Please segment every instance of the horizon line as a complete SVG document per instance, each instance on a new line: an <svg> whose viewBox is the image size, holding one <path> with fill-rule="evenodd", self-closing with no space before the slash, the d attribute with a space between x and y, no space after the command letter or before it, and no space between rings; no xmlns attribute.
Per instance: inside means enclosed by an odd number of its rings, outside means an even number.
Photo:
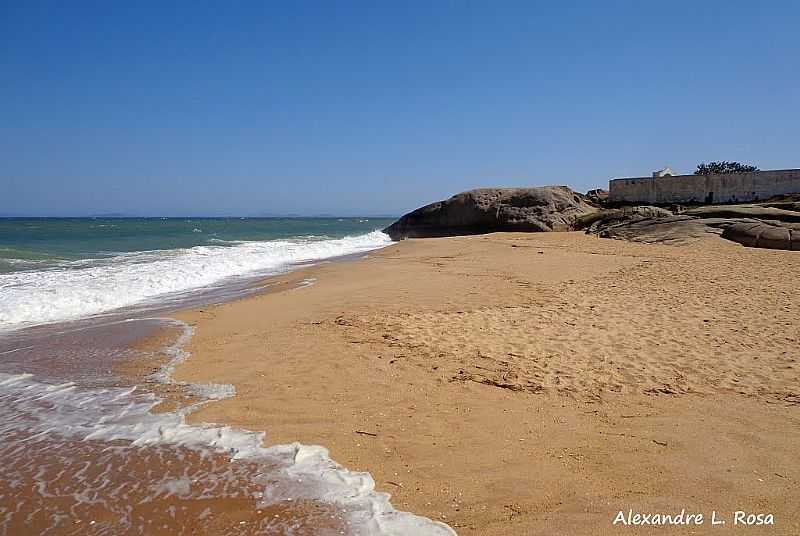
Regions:
<svg viewBox="0 0 800 536"><path fill-rule="evenodd" d="M372 214L355 215L319 214L307 215L294 213L283 215L238 215L234 214L228 215L147 215L125 214L68 215L47 215L25 214L0 214L0 219L32 218L71 219L135 219L139 218L156 219L213 218L250 219L332 219L337 218L344 219L367 218L385 219L398 218L398 215Z"/></svg>

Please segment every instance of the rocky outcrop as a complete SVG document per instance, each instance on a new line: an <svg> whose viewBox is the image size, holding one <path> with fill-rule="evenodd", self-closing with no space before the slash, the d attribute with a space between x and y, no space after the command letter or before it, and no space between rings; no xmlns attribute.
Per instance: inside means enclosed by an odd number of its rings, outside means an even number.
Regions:
<svg viewBox="0 0 800 536"><path fill-rule="evenodd" d="M489 188L472 190L458 194L446 200L427 205L405 215L384 230L394 240L423 237L436 237L475 234L502 231L560 231L573 229L577 218L597 210L581 195L564 186L548 186L535 188Z"/></svg>
<svg viewBox="0 0 800 536"><path fill-rule="evenodd" d="M615 209L599 210L589 214L578 217L576 221L576 227L580 229L585 229L589 232L595 232L601 228L607 228L617 224L626 224L647 219L654 219L668 217L674 215L670 211L662 208L651 206L634 206Z"/></svg>
<svg viewBox="0 0 800 536"><path fill-rule="evenodd" d="M765 205L748 204L746 205L715 205L699 207L683 211L683 214L689 215L694 217L707 218L746 219L770 220L788 223L800 223L800 213L795 211L772 207Z"/></svg>
<svg viewBox="0 0 800 536"><path fill-rule="evenodd" d="M754 220L739 222L726 226L723 230L721 236L749 247L756 247L774 249L780 249L800 251L800 225L794 225L790 228L784 225L778 225Z"/></svg>
<svg viewBox="0 0 800 536"><path fill-rule="evenodd" d="M608 201L608 191L603 189L592 189L587 192L586 197L589 202L595 205L600 206L604 206Z"/></svg>
<svg viewBox="0 0 800 536"><path fill-rule="evenodd" d="M623 209L604 210L578 220L580 227L601 237L613 238L652 243L658 242L685 243L704 236L715 235L751 247L800 251L800 213L795 210L787 210L773 205L737 205L706 206L682 211L678 214L654 207L627 207Z"/></svg>

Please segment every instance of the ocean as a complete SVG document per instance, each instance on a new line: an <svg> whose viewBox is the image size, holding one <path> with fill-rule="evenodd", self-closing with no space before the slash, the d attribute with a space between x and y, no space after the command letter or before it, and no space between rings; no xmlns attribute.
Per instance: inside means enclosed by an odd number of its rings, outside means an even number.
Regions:
<svg viewBox="0 0 800 536"><path fill-rule="evenodd" d="M0 218L0 435L0 534L120 534L454 535L448 526L392 508L387 494L376 492L370 474L351 471L331 460L323 445L270 445L268 431L249 431L218 424L188 425L185 417L201 406L236 394L233 385L177 383L171 371L188 356L183 348L192 335L192 327L169 318L169 311L200 303L215 303L258 291L264 278L315 263L365 254L391 243L381 231L392 220L361 218ZM144 349L142 343L158 333L159 347ZM131 373L142 360L152 365L146 373Z"/></svg>
<svg viewBox="0 0 800 536"><path fill-rule="evenodd" d="M244 279L283 272L298 264L367 251L388 244L388 238L377 230L389 224L391 220L362 218L320 219L264 219L220 218L38 219L0 219L0 330L38 324L77 319L126 307L180 298L182 294L229 286Z"/></svg>

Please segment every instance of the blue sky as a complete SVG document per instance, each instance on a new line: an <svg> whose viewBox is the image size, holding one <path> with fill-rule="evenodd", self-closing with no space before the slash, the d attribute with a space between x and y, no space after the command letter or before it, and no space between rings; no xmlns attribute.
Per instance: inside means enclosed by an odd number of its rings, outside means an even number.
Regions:
<svg viewBox="0 0 800 536"><path fill-rule="evenodd" d="M800 167L800 75L799 2L399 2L0 2L0 214L74 215L114 212L147 215L252 215L270 213L397 214L471 187L565 184L579 190L605 186L611 176L643 176L666 164L688 173L701 161L724 159L755 163L763 169Z"/></svg>

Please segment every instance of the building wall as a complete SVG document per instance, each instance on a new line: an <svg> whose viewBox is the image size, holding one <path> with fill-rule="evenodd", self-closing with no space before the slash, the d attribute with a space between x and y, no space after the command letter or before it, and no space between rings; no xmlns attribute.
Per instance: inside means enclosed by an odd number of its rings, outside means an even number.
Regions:
<svg viewBox="0 0 800 536"><path fill-rule="evenodd" d="M654 178L650 177L618 179L611 180L609 184L609 202L616 203L668 204L675 203L716 203L743 202L763 200L776 195L795 193L800 193L800 169L763 171L746 173L704 175L684 175Z"/></svg>

